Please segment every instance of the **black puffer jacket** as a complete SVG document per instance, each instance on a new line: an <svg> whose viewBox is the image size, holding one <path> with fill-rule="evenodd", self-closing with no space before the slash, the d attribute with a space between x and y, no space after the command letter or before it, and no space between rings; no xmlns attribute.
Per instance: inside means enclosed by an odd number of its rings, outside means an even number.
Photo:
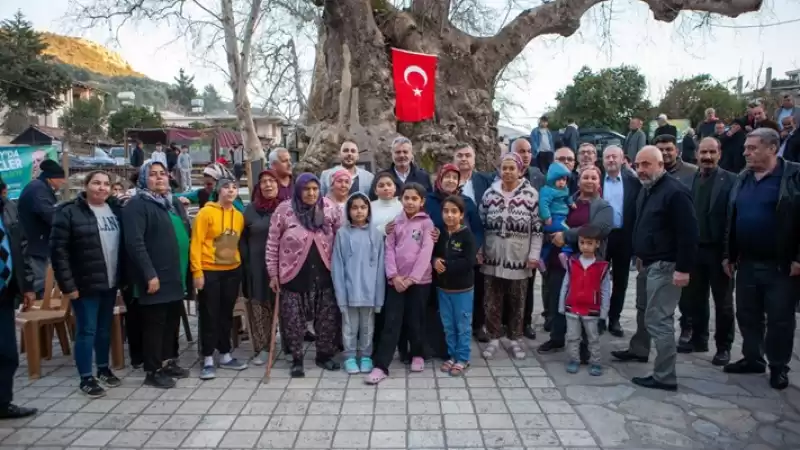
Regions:
<svg viewBox="0 0 800 450"><path fill-rule="evenodd" d="M89 294L109 290L109 283L107 269L96 218L85 198L85 192L75 199L61 205L55 214L50 235L50 258L56 280L60 289L65 293L77 291L83 296ZM120 238L118 246L117 269L117 285L123 280L123 268L125 259L122 235L121 207L114 197L110 197L108 203L117 218L120 228Z"/></svg>

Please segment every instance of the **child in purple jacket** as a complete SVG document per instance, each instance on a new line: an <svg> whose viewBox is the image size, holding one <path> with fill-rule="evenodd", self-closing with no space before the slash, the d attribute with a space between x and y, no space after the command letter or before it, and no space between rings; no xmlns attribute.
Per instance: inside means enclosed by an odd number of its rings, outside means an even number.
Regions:
<svg viewBox="0 0 800 450"><path fill-rule="evenodd" d="M378 345L373 355L374 368L364 381L369 384L377 384L388 376L388 368L394 356L396 346L403 330L410 340L411 371L420 372L424 370L423 347L422 339L423 333L422 326L425 303L429 297L432 280L432 270L431 261L434 245L432 234L433 223L424 211L425 188L417 183L408 183L403 188L401 199L404 211L395 219L392 232L387 234L385 242L385 267L388 284L384 306L382 311L384 324Z"/></svg>

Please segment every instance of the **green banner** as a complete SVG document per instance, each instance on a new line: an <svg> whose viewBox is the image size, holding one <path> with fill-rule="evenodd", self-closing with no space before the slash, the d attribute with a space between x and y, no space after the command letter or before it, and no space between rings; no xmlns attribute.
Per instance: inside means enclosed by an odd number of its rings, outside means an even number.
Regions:
<svg viewBox="0 0 800 450"><path fill-rule="evenodd" d="M54 146L0 146L0 176L8 189L8 198L13 199L17 199L25 186L39 175L39 164L46 159L57 160L57 148Z"/></svg>

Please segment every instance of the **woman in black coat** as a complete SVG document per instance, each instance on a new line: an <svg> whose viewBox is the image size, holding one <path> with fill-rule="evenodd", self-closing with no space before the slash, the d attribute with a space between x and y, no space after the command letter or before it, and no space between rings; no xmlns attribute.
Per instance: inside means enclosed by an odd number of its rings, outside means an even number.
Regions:
<svg viewBox="0 0 800 450"><path fill-rule="evenodd" d="M172 359L179 326L183 300L186 296L189 253L190 226L188 217L181 203L170 194L167 170L160 162L148 161L141 167L138 182L138 193L128 201L123 210L123 216L126 226L124 241L129 263L128 270L135 297L139 303L142 325L142 341L144 369L146 373L145 384L159 388L170 388L175 386L174 378L187 377L187 372Z"/></svg>
<svg viewBox="0 0 800 450"><path fill-rule="evenodd" d="M121 209L115 198L110 196L111 184L109 175L102 171L89 172L85 179L85 190L76 199L62 205L54 216L50 237L51 262L57 284L66 298L70 299L77 326L74 349L75 359L80 378L80 391L92 398L104 396L106 391L99 385L98 380L108 387L117 387L122 383L109 369L110 336L117 291L121 286L123 261ZM97 368L97 378L92 374L92 355L93 349Z"/></svg>

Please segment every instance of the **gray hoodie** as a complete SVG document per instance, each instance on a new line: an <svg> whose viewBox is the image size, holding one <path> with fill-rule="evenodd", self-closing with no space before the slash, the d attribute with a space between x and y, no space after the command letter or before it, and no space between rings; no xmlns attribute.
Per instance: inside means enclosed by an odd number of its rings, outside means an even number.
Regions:
<svg viewBox="0 0 800 450"><path fill-rule="evenodd" d="M332 264L332 278L338 305L341 311L348 307L373 307L379 311L384 302L386 280L384 264L384 235L370 223L369 218L367 225L363 227L355 226L350 223L349 208L354 198L361 198L370 207L370 201L365 194L358 192L351 195L348 199L345 206L345 214L346 220L337 232L333 249Z"/></svg>

